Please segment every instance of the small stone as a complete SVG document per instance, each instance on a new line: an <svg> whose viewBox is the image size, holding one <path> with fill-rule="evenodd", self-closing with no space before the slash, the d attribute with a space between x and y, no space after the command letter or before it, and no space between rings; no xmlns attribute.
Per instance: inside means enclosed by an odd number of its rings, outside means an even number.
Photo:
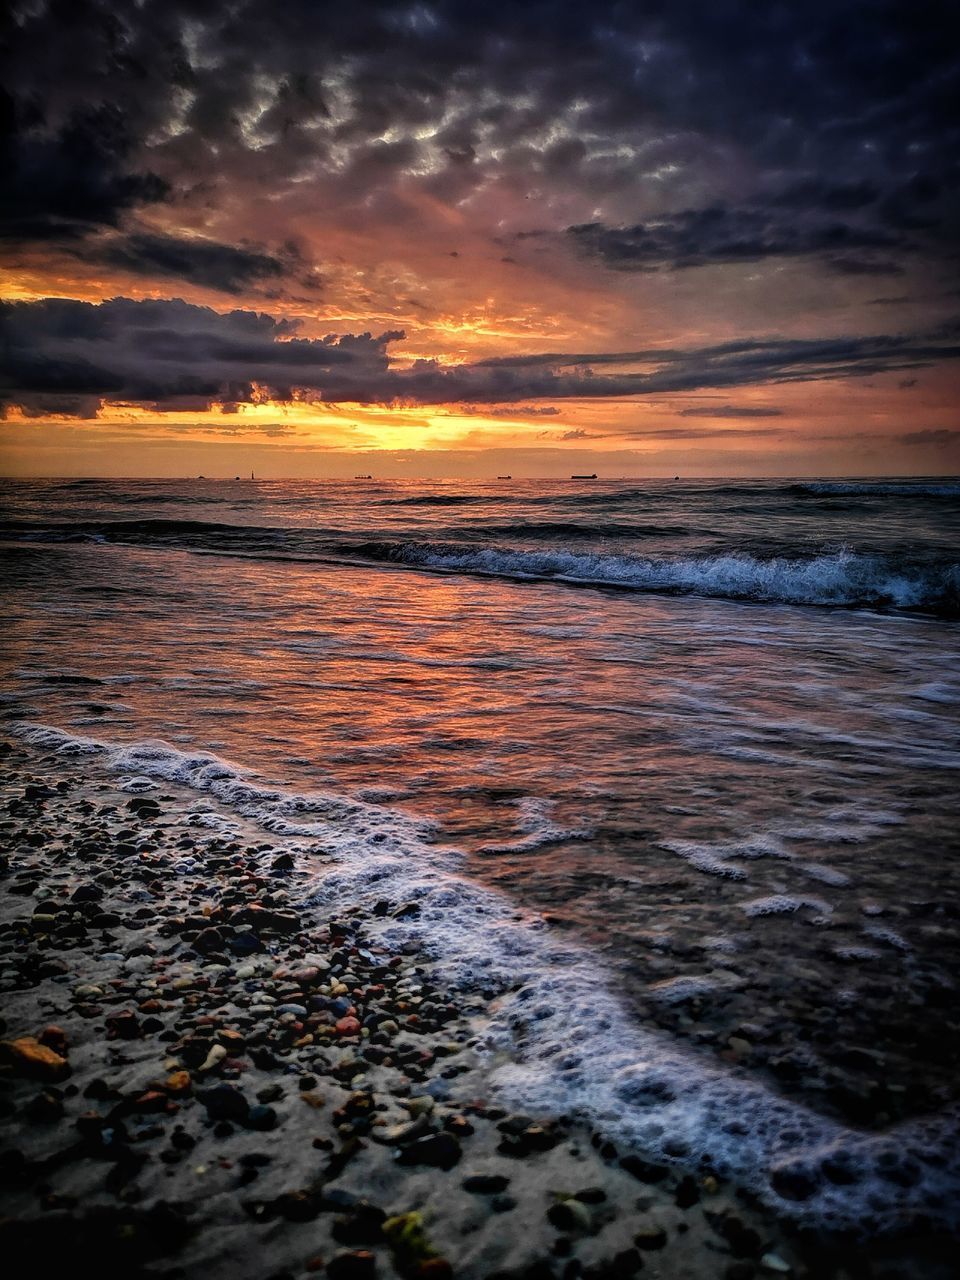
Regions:
<svg viewBox="0 0 960 1280"><path fill-rule="evenodd" d="M430 1133L431 1128L427 1115L422 1115L411 1122L391 1127L372 1135L379 1141L392 1145L405 1145Z"/></svg>
<svg viewBox="0 0 960 1280"><path fill-rule="evenodd" d="M493 1197L489 1204L492 1212L499 1214L511 1211L517 1207L517 1200L513 1197L509 1195L498 1195Z"/></svg>
<svg viewBox="0 0 960 1280"><path fill-rule="evenodd" d="M246 1127L259 1131L268 1131L274 1129L278 1122L277 1113L271 1106L256 1105L251 1107L244 1122Z"/></svg>
<svg viewBox="0 0 960 1280"><path fill-rule="evenodd" d="M700 1198L699 1189L694 1178L687 1174L680 1180L675 1193L675 1204L682 1209L687 1209L698 1203Z"/></svg>
<svg viewBox="0 0 960 1280"><path fill-rule="evenodd" d="M634 1242L639 1249L646 1250L660 1250L667 1244L667 1232L661 1227L655 1224L646 1224L634 1233Z"/></svg>
<svg viewBox="0 0 960 1280"><path fill-rule="evenodd" d="M435 1099L428 1094L424 1094L406 1100L402 1100L400 1104L411 1116L428 1115L434 1111L435 1107ZM385 1024L381 1023L381 1028Z"/></svg>
<svg viewBox="0 0 960 1280"><path fill-rule="evenodd" d="M204 1060L197 1068L198 1073L202 1074L213 1070L217 1067L225 1060L228 1055L227 1049L222 1045L217 1044L212 1047Z"/></svg>
<svg viewBox="0 0 960 1280"><path fill-rule="evenodd" d="M454 1273L452 1266L446 1258L440 1257L434 1257L425 1259L417 1263L405 1273L412 1280L452 1280Z"/></svg>
<svg viewBox="0 0 960 1280"><path fill-rule="evenodd" d="M426 1164L448 1170L461 1160L462 1152L460 1144L455 1137L446 1133L440 1133L435 1135L422 1138L405 1147L398 1159L398 1163L402 1165Z"/></svg>
<svg viewBox="0 0 960 1280"><path fill-rule="evenodd" d="M474 1194L489 1195L497 1194L505 1190L509 1184L510 1179L503 1175L471 1175L464 1180L462 1185L465 1190Z"/></svg>
<svg viewBox="0 0 960 1280"><path fill-rule="evenodd" d="M376 1261L374 1256L371 1252L364 1250L359 1250L354 1252L337 1254L327 1265L327 1273L331 1280L371 1280L376 1271Z"/></svg>
<svg viewBox="0 0 960 1280"><path fill-rule="evenodd" d="M11 1066L16 1075L48 1082L57 1082L68 1078L71 1073L71 1068L65 1058L33 1037L21 1037L15 1040L0 1042L0 1057Z"/></svg>
<svg viewBox="0 0 960 1280"><path fill-rule="evenodd" d="M667 1166L652 1163L635 1156L626 1156L620 1160L620 1166L640 1181L649 1184L659 1183L667 1177L669 1170Z"/></svg>
<svg viewBox="0 0 960 1280"><path fill-rule="evenodd" d="M273 1209L287 1221L296 1222L306 1222L314 1220L319 1214L322 1207L320 1197L314 1192L306 1188L283 1193L273 1201Z"/></svg>
<svg viewBox="0 0 960 1280"><path fill-rule="evenodd" d="M108 1015L106 1021L108 1039L134 1040L140 1036L141 1030L139 1020L131 1011L124 1011L120 1013Z"/></svg>
<svg viewBox="0 0 960 1280"><path fill-rule="evenodd" d="M339 1244L354 1245L378 1244L384 1242L383 1225L387 1217L386 1213L377 1206L361 1200L351 1207L350 1212L335 1219L330 1233Z"/></svg>
<svg viewBox="0 0 960 1280"><path fill-rule="evenodd" d="M761 1266L768 1271L781 1274L788 1274L791 1270L790 1265L779 1255L773 1252L763 1254L760 1260Z"/></svg>
<svg viewBox="0 0 960 1280"><path fill-rule="evenodd" d="M62 1057L66 1058L68 1047L66 1034L60 1026L50 1025L43 1030L38 1038L40 1044L52 1050Z"/></svg>
<svg viewBox="0 0 960 1280"><path fill-rule="evenodd" d="M55 1123L63 1117L64 1107L61 1098L57 1096L60 1091L45 1091L36 1095L27 1105L25 1109L27 1116L32 1122L40 1124L50 1124Z"/></svg>
<svg viewBox="0 0 960 1280"><path fill-rule="evenodd" d="M214 1120L242 1120L246 1118L250 1110L249 1104L241 1091L230 1084L224 1083L198 1093L198 1099L207 1111L209 1117Z"/></svg>
<svg viewBox="0 0 960 1280"><path fill-rule="evenodd" d="M71 900L78 903L89 902L96 902L102 899L104 895L103 887L93 884L86 884L78 887L71 896Z"/></svg>
<svg viewBox="0 0 960 1280"><path fill-rule="evenodd" d="M592 1217L587 1206L576 1200L563 1200L554 1204L548 1209L547 1216L552 1225L561 1231L583 1233L591 1231L593 1223Z"/></svg>
<svg viewBox="0 0 960 1280"><path fill-rule="evenodd" d="M338 1020L335 1024L335 1028L338 1034L342 1036L354 1036L359 1034L361 1030L361 1025L358 1019L352 1016L346 1016Z"/></svg>
<svg viewBox="0 0 960 1280"><path fill-rule="evenodd" d="M609 1265L609 1269L604 1271L604 1275L608 1275L616 1280L628 1280L643 1268L643 1257L636 1248L630 1248L616 1254Z"/></svg>

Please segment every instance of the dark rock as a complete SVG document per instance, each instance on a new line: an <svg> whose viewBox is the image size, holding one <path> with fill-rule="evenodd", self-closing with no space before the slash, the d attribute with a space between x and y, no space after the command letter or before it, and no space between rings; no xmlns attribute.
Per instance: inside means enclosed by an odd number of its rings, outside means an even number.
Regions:
<svg viewBox="0 0 960 1280"><path fill-rule="evenodd" d="M505 1190L509 1184L510 1179L503 1175L472 1175L463 1180L462 1187L469 1192L476 1194L487 1195L497 1194Z"/></svg>
<svg viewBox="0 0 960 1280"><path fill-rule="evenodd" d="M462 1155L462 1149L457 1139L448 1133L439 1133L418 1140L405 1147L398 1158L398 1163L402 1165L411 1165L424 1164L448 1170L458 1163Z"/></svg>
<svg viewBox="0 0 960 1280"><path fill-rule="evenodd" d="M547 1212L547 1217L551 1224L560 1231L582 1233L590 1230L592 1226L592 1221L590 1213L586 1206L575 1200L568 1201L564 1200L551 1205Z"/></svg>
<svg viewBox="0 0 960 1280"><path fill-rule="evenodd" d="M367 1251L355 1251L348 1253L341 1253L335 1256L327 1265L327 1274L331 1280L371 1280L376 1271L376 1261L374 1255Z"/></svg>
<svg viewBox="0 0 960 1280"><path fill-rule="evenodd" d="M310 1188L305 1188L283 1193L274 1200L272 1206L276 1213L288 1221L297 1222L305 1222L314 1220L322 1210L321 1196Z"/></svg>
<svg viewBox="0 0 960 1280"><path fill-rule="evenodd" d="M278 1120L277 1114L273 1107L258 1104L250 1108L244 1120L245 1127L258 1131L268 1131L273 1129L277 1126Z"/></svg>
<svg viewBox="0 0 960 1280"><path fill-rule="evenodd" d="M250 1112L250 1106L242 1092L234 1086L226 1083L222 1083L197 1093L198 1100L205 1108L209 1117L214 1120L245 1120Z"/></svg>
<svg viewBox="0 0 960 1280"><path fill-rule="evenodd" d="M202 930L193 941L192 945L195 950L202 954L209 954L219 951L224 944L224 935L220 930L214 927L209 927Z"/></svg>
<svg viewBox="0 0 960 1280"><path fill-rule="evenodd" d="M649 1184L659 1183L667 1177L669 1170L667 1166L652 1163L644 1160L637 1156L630 1155L622 1158L619 1162L620 1166L640 1181Z"/></svg>
<svg viewBox="0 0 960 1280"><path fill-rule="evenodd" d="M71 900L78 903L91 902L98 902L104 897L104 890L99 885L93 884L86 884L78 887L71 896Z"/></svg>
<svg viewBox="0 0 960 1280"><path fill-rule="evenodd" d="M34 1123L45 1124L55 1123L63 1117L64 1111L64 1105L57 1093L49 1090L37 1094L27 1105L25 1109L27 1117Z"/></svg>
<svg viewBox="0 0 960 1280"><path fill-rule="evenodd" d="M140 1021L131 1011L124 1011L119 1013L107 1015L106 1021L108 1039L132 1040L139 1037L141 1033Z"/></svg>
<svg viewBox="0 0 960 1280"><path fill-rule="evenodd" d="M256 953L263 949L263 943L253 932L245 932L230 937L227 941L227 948L236 955L248 955Z"/></svg>
<svg viewBox="0 0 960 1280"><path fill-rule="evenodd" d="M340 1244L351 1245L378 1244L384 1241L382 1226L387 1216L382 1209L365 1201L360 1201L354 1206L349 1214L335 1219L331 1232L335 1240Z"/></svg>
<svg viewBox="0 0 960 1280"><path fill-rule="evenodd" d="M687 1209L699 1202L700 1196L699 1189L695 1180L692 1176L686 1175L680 1181L676 1189L674 1202L680 1209Z"/></svg>
<svg viewBox="0 0 960 1280"><path fill-rule="evenodd" d="M667 1244L667 1233L661 1226L650 1224L641 1227L634 1235L634 1243L641 1250L660 1250Z"/></svg>

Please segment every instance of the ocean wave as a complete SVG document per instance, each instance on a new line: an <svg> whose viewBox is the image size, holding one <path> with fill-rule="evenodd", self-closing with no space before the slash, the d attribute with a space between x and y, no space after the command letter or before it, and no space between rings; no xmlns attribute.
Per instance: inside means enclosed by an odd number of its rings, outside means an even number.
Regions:
<svg viewBox="0 0 960 1280"><path fill-rule="evenodd" d="M378 505L385 506L456 506L481 504L490 502L492 497L484 494L445 494L441 493L405 496L400 498L386 498Z"/></svg>
<svg viewBox="0 0 960 1280"><path fill-rule="evenodd" d="M592 585L747 601L853 607L887 607L954 614L960 611L960 563L929 568L896 566L883 558L843 550L825 553L807 559L763 558L743 552L691 557L654 558L562 551L522 551L496 547L467 547L445 544L382 541L356 545L353 552L372 558L413 566L519 578L544 578Z"/></svg>
<svg viewBox="0 0 960 1280"><path fill-rule="evenodd" d="M441 978L468 989L501 991L484 1030L478 1024L478 1050L486 1056L485 1089L512 1107L537 1114L572 1115L658 1163L713 1170L745 1187L775 1210L810 1226L873 1233L923 1221L954 1228L960 1216L960 1116L950 1111L903 1123L885 1133L864 1133L810 1111L738 1069L717 1065L632 1021L593 955L548 931L539 917L521 911L503 895L466 880L458 852L428 842L429 828L399 811L328 793L298 794L262 783L247 771L206 751L185 752L158 741L120 743L84 738L48 726L21 723L13 729L28 745L74 760L87 757L136 792L158 779L197 791L197 810L186 815L197 840L237 830L240 820L251 821L280 838L307 838L330 859L316 878L310 902L325 914L354 903L370 907L378 899L418 902L419 913L408 919L376 919L368 909L368 927L390 947L416 943L434 957ZM722 965L700 975L665 977L648 992L654 1001L674 1002L741 983L726 954ZM758 911L830 910L820 899L760 899L751 906Z"/></svg>
<svg viewBox="0 0 960 1280"><path fill-rule="evenodd" d="M801 558L744 550L690 556L678 555L647 556L585 548L522 549L483 541L422 541L415 538L360 538L323 528L253 526L182 519L145 519L135 520L66 522L0 521L0 534L25 539L115 543L305 561L390 564L425 570L469 573L518 580L531 579L635 591L755 602L842 607L866 607L929 612L950 616L960 615L960 562L919 563L845 549L824 551ZM601 525L548 522L497 526L521 542L536 537L538 528L544 538L592 536L599 542L608 531ZM632 535L676 535L680 529L651 525L615 527L618 537L629 527ZM479 526L475 536L486 539L493 530Z"/></svg>
<svg viewBox="0 0 960 1280"><path fill-rule="evenodd" d="M960 497L960 481L906 481L900 482L878 481L810 481L792 486L794 492L822 495L853 496L922 496L955 498Z"/></svg>
<svg viewBox="0 0 960 1280"><path fill-rule="evenodd" d="M448 535L454 537L482 534L484 538L512 538L522 540L557 540L569 538L598 540L605 539L625 540L652 537L687 537L692 531L686 526L606 520L599 522L532 520L518 520L514 522L486 523L448 530Z"/></svg>

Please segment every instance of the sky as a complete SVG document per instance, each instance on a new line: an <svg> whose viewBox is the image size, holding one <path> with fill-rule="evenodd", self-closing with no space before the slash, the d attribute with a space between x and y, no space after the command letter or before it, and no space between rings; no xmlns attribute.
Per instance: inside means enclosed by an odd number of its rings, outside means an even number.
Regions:
<svg viewBox="0 0 960 1280"><path fill-rule="evenodd" d="M467 476L859 475L960 473L960 25L954 5L916 0L633 0L339 4L322 0L14 0L3 22L0 75L0 474L31 475Z"/></svg>

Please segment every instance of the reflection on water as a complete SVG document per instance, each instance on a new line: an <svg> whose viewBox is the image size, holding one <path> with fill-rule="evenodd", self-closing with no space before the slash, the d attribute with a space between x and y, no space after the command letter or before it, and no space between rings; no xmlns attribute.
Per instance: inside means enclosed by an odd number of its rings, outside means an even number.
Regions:
<svg viewBox="0 0 960 1280"><path fill-rule="evenodd" d="M469 850L469 872L587 939L613 969L635 1012L698 1047L868 1126L937 1106L950 1095L960 1036L956 1017L958 768L956 626L937 620L569 590L556 584L510 582L83 544L8 547L4 560L6 715L111 739L160 738L217 752L297 790L331 787L436 819L437 837Z"/></svg>

